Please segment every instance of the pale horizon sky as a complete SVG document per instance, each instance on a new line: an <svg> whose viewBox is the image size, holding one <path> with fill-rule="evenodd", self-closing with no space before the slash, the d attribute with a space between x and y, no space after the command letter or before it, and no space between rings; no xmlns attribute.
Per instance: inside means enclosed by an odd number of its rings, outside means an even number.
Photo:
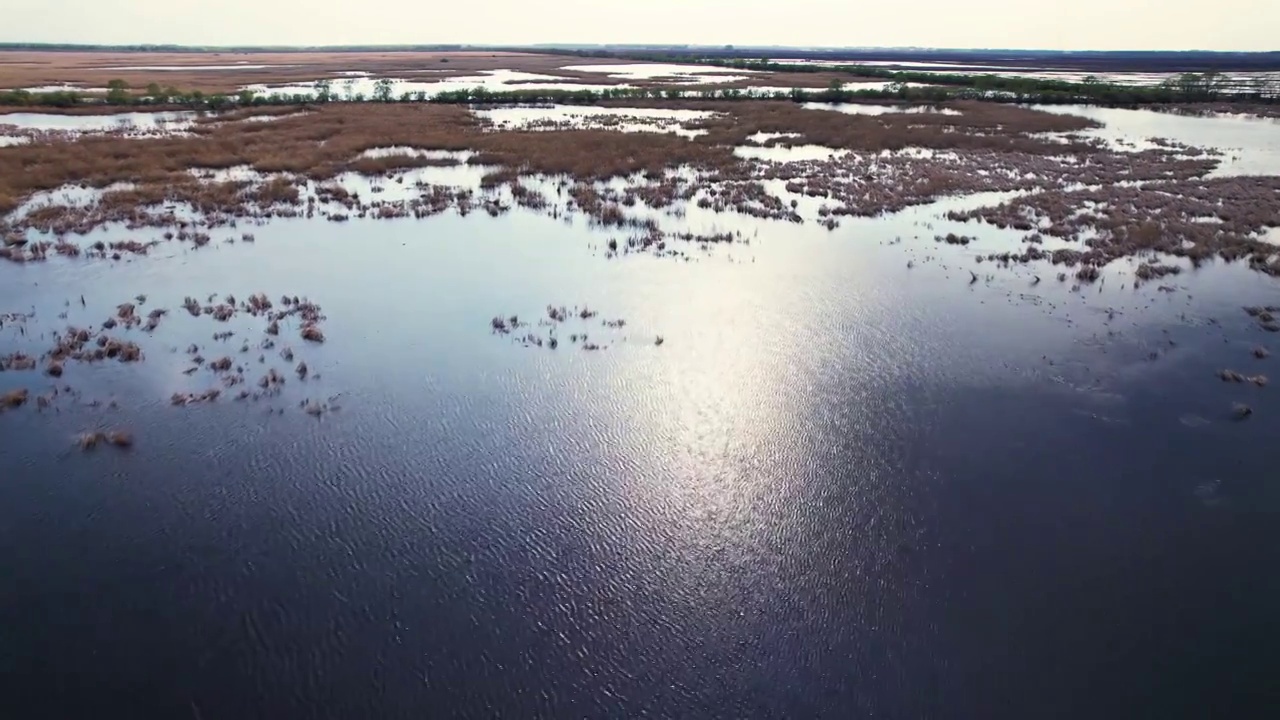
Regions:
<svg viewBox="0 0 1280 720"><path fill-rule="evenodd" d="M1132 0L1090 0L1041 4L1020 0L915 0L911 2L852 3L845 0L743 0L736 2L657 0L623 3L594 0L478 0L440 4L409 0L367 0L358 3L318 0L29 0L6 10L0 41L105 44L251 45L420 44L651 43L822 46L1079 49L1088 50L1222 50L1255 51L1280 49L1280 0Z"/></svg>

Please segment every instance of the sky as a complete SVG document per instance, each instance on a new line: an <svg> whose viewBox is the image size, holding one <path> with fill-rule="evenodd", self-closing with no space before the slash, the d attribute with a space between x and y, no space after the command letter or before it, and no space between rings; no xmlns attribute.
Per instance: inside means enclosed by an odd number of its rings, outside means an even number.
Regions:
<svg viewBox="0 0 1280 720"><path fill-rule="evenodd" d="M1280 0L1081 0L1042 2L1027 0L903 0L897 2L842 0L476 0L443 3L424 0L78 0L13 0L4 11L0 42L223 45L643 43L888 47L1217 50L1280 50Z"/></svg>

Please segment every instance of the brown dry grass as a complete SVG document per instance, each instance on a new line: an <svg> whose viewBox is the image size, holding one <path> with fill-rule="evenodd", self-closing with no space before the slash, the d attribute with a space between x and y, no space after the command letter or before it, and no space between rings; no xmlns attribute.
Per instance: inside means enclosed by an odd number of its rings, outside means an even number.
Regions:
<svg viewBox="0 0 1280 720"><path fill-rule="evenodd" d="M1097 126L1094 122L1079 116L1054 114L1010 105L971 101L947 103L946 108L959 111L958 115L933 112L906 112L877 115L857 115L832 111L807 109L795 103L774 101L719 103L712 101L685 101L677 105L690 109L729 112L721 116L688 124L709 131L697 139L702 144L731 145L745 144L749 136L758 133L798 133L798 137L782 138L776 143L787 145L815 144L833 148L866 151L897 150L908 147L966 150L989 149L1054 154L1084 150L1087 146L1065 145L1031 137L1037 133L1077 131Z"/></svg>
<svg viewBox="0 0 1280 720"><path fill-rule="evenodd" d="M1002 227L1029 228L1034 224L1040 233L1082 242L1085 251L1063 258L1068 265L1076 261L1100 266L1121 257L1153 253L1185 257L1196 265L1209 258L1246 259L1255 270L1280 276L1280 263L1276 262L1276 247L1258 239L1258 232L1280 225L1280 177L1236 177L1205 180L1177 180L1149 184L1139 187L1111 185L1080 190L1057 190L1032 194L1003 204L949 215L955 221L979 220ZM1139 266L1138 279L1156 279L1175 270L1158 263Z"/></svg>
<svg viewBox="0 0 1280 720"><path fill-rule="evenodd" d="M314 112L265 123L210 123L197 127L191 136L154 138L88 137L5 148L0 154L0 213L9 212L28 194L73 183L101 187L117 182L132 182L145 187L109 194L109 205L142 204L195 197L217 206L219 193L227 200L235 188L201 183L198 191L187 170L193 168L215 169L246 165L263 172L288 172L323 180L345 170L384 170L401 163L427 164L431 161L397 157L375 160L358 157L364 150L392 146L423 149L479 151L485 160L532 172L570 174L583 178L599 178L688 164L706 167L735 164L730 149L654 133L621 133L601 130L487 132L484 125L463 106L407 105L368 106L337 104L317 108Z"/></svg>
<svg viewBox="0 0 1280 720"><path fill-rule="evenodd" d="M605 87L622 84L651 88L672 88L690 91L771 87L827 88L831 82L854 82L865 79L838 73L742 73L747 79L727 83L687 84L685 78L649 78L641 80L613 77L606 73L562 69L567 66L610 64L644 64L640 61L509 52L319 52L199 53L0 51L0 90L73 83L99 95L111 79L123 79L135 90L151 84L210 93L231 93L246 85L301 83L329 77L337 85L347 77L336 72L363 71L374 77L395 77L426 81L473 75L488 70L506 69L555 76L561 81ZM201 65L267 65L263 68L201 70ZM117 69L149 66L192 67L188 70L139 70ZM512 82L513 90L523 84L546 81L525 80ZM69 112L95 112L75 108Z"/></svg>
<svg viewBox="0 0 1280 720"><path fill-rule="evenodd" d="M475 74L481 70L504 69L569 76L578 74L558 71L561 66L573 64L594 64L607 61L528 53L473 52L290 52L236 53L228 52L190 53L11 51L0 52L0 88L7 89L81 82L87 88L103 88L111 79L122 79L137 89L152 83L203 92L232 92L244 85L264 83L272 84L311 81L325 77L340 80L339 71L364 71L376 76L408 76L425 80ZM272 66L260 69L212 70L118 70L122 67L231 65L240 64ZM602 73L589 74L605 85L623 81L606 79Z"/></svg>

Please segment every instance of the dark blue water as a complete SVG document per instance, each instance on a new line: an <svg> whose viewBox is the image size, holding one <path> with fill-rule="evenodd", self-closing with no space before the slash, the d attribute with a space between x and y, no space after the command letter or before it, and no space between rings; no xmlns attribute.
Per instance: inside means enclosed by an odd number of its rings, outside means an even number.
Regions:
<svg viewBox="0 0 1280 720"><path fill-rule="evenodd" d="M84 392L83 403L0 413L0 717L396 718L445 717L1269 717L1280 704L1276 665L1280 491L1280 389L1221 383L1217 369L1280 373L1249 353L1257 343L1280 349L1239 307L1280 302L1276 284L1237 266L1177 277L1178 293L1122 288L1123 269L1079 293L1017 269L971 285L962 251L887 241L911 231L906 220L851 224L837 232L768 223L752 243L686 262L640 257L604 260L601 234L522 214L340 225L294 221L254 229L258 242L184 253L176 244L134 263L65 262L0 269L0 312L37 310L26 340L4 328L0 349L40 345L39 332L103 318L137 292L174 311L147 345L141 365L69 366L63 381ZM223 328L178 308L184 295L306 294L325 308L327 344L298 349L321 379L290 383L277 401L172 408L170 393L208 386L208 375L182 376L185 346ZM597 353L525 348L488 331L494 314L540 315L547 304L586 304L629 323L622 331L590 330L611 347ZM138 437L132 451L73 452L76 432L125 427ZM300 399L340 395L341 410L313 419L297 409ZM37 373L0 373L0 390L49 385ZM260 324L237 318L231 329L260 338ZM1234 423L1231 403L1248 402L1255 416ZM83 407L90 398L118 401L118 409Z"/></svg>

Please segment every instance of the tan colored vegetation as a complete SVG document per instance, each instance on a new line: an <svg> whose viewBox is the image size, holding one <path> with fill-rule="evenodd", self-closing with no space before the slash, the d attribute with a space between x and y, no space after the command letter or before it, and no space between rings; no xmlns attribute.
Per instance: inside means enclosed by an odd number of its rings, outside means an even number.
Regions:
<svg viewBox="0 0 1280 720"><path fill-rule="evenodd" d="M33 371L42 366L46 375L56 379L71 371L71 362L92 363L113 360L123 363L139 363L145 360L142 345L111 336L107 331L118 327L126 330L142 326L143 330L155 329L149 323L167 315L167 310L156 308L147 313L149 324L144 324L139 306L147 302L146 295L138 295L134 301L118 304L100 331L75 326L40 334L51 339L52 347L37 356L16 352L0 357L0 371ZM290 318L298 318L304 335L319 332L319 324L325 319L319 306L304 298L281 296L279 308L263 293L255 293L242 301L229 294L218 303L216 294L209 296L206 305L188 296L184 305L194 317L229 320L243 313L276 326ZM200 347L192 343L185 351L193 365L181 374L190 376L202 368L213 374L221 386L194 392L174 392L169 399L174 406L214 402L224 390L247 385L246 362L237 363L233 355L215 354L216 359L206 360L200 353ZM269 367L263 377L265 393L242 391L236 399L265 399L279 395L285 376ZM126 448L133 442L127 433L94 432L81 435L78 441L87 450L103 442ZM0 395L0 409L15 408L27 403L27 390L16 390ZM37 398L39 410L51 407L59 395L76 397L71 388L54 385L52 393ZM26 335L28 315L7 314L0 317L0 322L22 323L17 327ZM292 369L303 379L321 377L304 362L300 362ZM267 335L255 346L258 351L275 349L275 340ZM215 342L225 342L238 333L230 330L213 334ZM294 353L287 348L280 353L287 363L294 363ZM250 339L245 339L239 351L243 357L251 351ZM266 364L265 352L258 356L258 364ZM142 336L137 339L145 344L151 336Z"/></svg>
<svg viewBox="0 0 1280 720"><path fill-rule="evenodd" d="M622 83L601 73L577 73L559 70L563 65L613 62L529 53L466 52L355 52L175 53L0 51L0 89L80 83L87 88L104 88L112 79L122 79L136 89L152 83L188 90L230 93L245 85L308 82L327 77L339 83L343 78L338 72L363 71L373 75L429 80L476 74L484 70L505 69L564 76L578 82L577 75L604 84ZM199 66L238 64L269 66L264 68L201 70ZM191 70L121 70L116 68L190 65Z"/></svg>
<svg viewBox="0 0 1280 720"><path fill-rule="evenodd" d="M604 178L638 172L654 173L684 165L725 172L740 171L742 164L730 150L755 132L797 132L800 136L784 142L821 144L829 147L875 151L915 147L1062 153L1065 146L1029 137L1034 133L1076 130L1091 124L1082 118L1044 113L1005 105L960 103L961 115L902 113L871 117L807 110L788 102L719 103L700 101L682 105L721 112L721 116L694 122L709 134L692 140L663 134L585 130L492 132L464 107L409 105L364 106L334 105L264 123L203 122L189 137L123 138L110 136L9 147L0 152L0 212L7 212L29 193L78 182L100 187L116 182L132 182L145 187L119 193L111 198L124 206L195 199L223 206L236 191L234 186L195 189L187 170L248 166L263 172L289 172L323 180L345 170L372 173L433 163L427 160L394 155L386 158L359 157L364 151L389 146L438 150L474 150L480 154L473 162L499 164L524 172L571 175L579 179Z"/></svg>
<svg viewBox="0 0 1280 720"><path fill-rule="evenodd" d="M512 70L551 76L557 80L517 80L509 83L514 90L525 84L556 81L605 87L622 84L643 87L660 87L691 91L769 87L828 88L832 82L857 82L860 78L841 73L743 72L747 79L721 83L689 84L686 77L620 78L606 73L563 69L567 66L606 64L641 64L641 61L573 57L515 52L379 52L159 53L0 51L0 89L72 84L89 89L104 89L111 80L122 79L136 90L151 84L209 93L232 93L244 85L306 83L327 77L337 85L349 76L337 74L358 71L373 77L393 77L425 82L475 75L492 70ZM261 68L199 69L203 66L266 65ZM189 68L176 70L114 69L158 66Z"/></svg>
<svg viewBox="0 0 1280 720"><path fill-rule="evenodd" d="M56 142L10 147L0 153L0 212L9 212L29 193L80 183L101 187L117 182L134 182L138 188L110 193L103 204L133 207L161 202L188 201L225 208L242 188L228 182L220 185L199 182L187 172L190 168L215 169L245 165L264 172L288 172L323 180L345 170L372 169L367 159L358 157L366 150L389 146L444 150L475 150L483 154L480 160L547 174L565 173L585 178L600 178L687 164L707 167L735 162L729 149L662 135L591 130L556 132L485 132L483 124L464 107L419 105L358 106L333 104L307 114L259 124L216 123L198 127L190 137L141 138L87 137L74 142ZM387 165L375 163L372 170L383 171Z"/></svg>
<svg viewBox="0 0 1280 720"><path fill-rule="evenodd" d="M29 397L29 392L26 388L22 388L0 393L0 411L17 408L26 403Z"/></svg>
<svg viewBox="0 0 1280 720"><path fill-rule="evenodd" d="M133 435L127 431L93 431L80 434L76 439L76 445L83 451L88 452L94 450L101 444L108 444L121 449L127 449L132 447L134 443Z"/></svg>
<svg viewBox="0 0 1280 720"><path fill-rule="evenodd" d="M1195 265L1210 258L1247 259L1253 268L1272 275L1280 275L1276 247L1257 238L1260 231L1280 225L1280 177L1239 177L1207 180L1156 182L1135 186L1103 186L1080 190L1055 190L1028 195L1003 204L948 216L955 220L979 220L1003 227L1012 227L1082 242L1085 250L1070 260L1101 266L1120 257L1150 252L1186 257ZM1177 272L1173 267L1149 263L1139 267L1139 279L1150 279Z"/></svg>
<svg viewBox="0 0 1280 720"><path fill-rule="evenodd" d="M684 123L707 132L697 137L603 129L499 130L460 105L323 105L259 124L213 118L180 137L132 138L109 136L60 139L0 150L0 213L12 209L33 193L73 185L103 187L122 182L84 208L50 204L0 222L0 256L24 263L50 255L116 257L126 252L145 253L152 243L79 246L60 237L113 222L132 228L165 227L164 237L203 246L215 240L211 231L242 218L321 216L337 223L355 218L425 217L454 207L461 215L479 209L498 216L516 204L555 216L581 211L597 223L634 233L609 240L607 256L630 252L674 254L667 242L678 239L705 247L742 238L667 234L632 210L640 205L679 214L681 201L717 212L732 211L760 218L803 222L794 200L789 204L765 187L769 181L784 181L787 191L821 199L820 223L834 230L842 216L873 216L963 192L1020 191L1031 194L1003 205L950 215L951 220L985 222L1026 232L1027 250L987 256L1001 262L1047 260L1068 266L1083 265L1073 275L1084 284L1101 278L1098 268L1123 255L1166 253L1200 261L1209 257L1246 258L1260 271L1280 273L1273 247L1258 239L1258 231L1280 224L1280 186L1276 178L1201 179L1217 165L1217 158L1168 143L1146 151L1122 153L1070 133L1094 126L1091 120L1000 104L961 102L947 104L948 114L915 106L876 116L809 109L782 101L681 101L665 105L711 112L709 117ZM458 162L418 151L471 151L470 163L486 166L479 193L418 182L416 196L396 201L379 200L380 184L362 198L342 186L337 176L347 172L406 181L400 170ZM777 134L765 146L819 145L840 152L820 161L763 162L736 157L733 150L758 133ZM255 181L201 180L199 172L243 167L267 174ZM1146 256L1136 272L1140 281L1180 272L1179 266ZM187 311L226 320L236 308L192 303ZM1039 245L1046 235L1081 242L1081 248L1045 252ZM551 178L552 197L521 183L529 174ZM298 330L307 341L322 342L324 334L305 321ZM52 232L59 241L26 242L27 229ZM193 223L168 206L188 203L202 216ZM938 239L963 246L970 237L952 233ZM391 147L405 151L370 156L367 151ZM607 186L598 181L624 176L627 183ZM510 187L510 201L498 191Z"/></svg>
<svg viewBox="0 0 1280 720"><path fill-rule="evenodd" d="M813 144L831 148L868 151L899 150L909 147L935 149L972 150L990 149L1045 154L1053 154L1090 149L1085 144L1065 145L1032 136L1041 133L1066 133L1095 127L1096 123L1083 117L1049 113L1009 105L971 101L947 103L944 107L960 113L905 112L913 108L903 106L904 112L875 115L859 115L830 111L808 109L795 103L780 101L761 101L730 103L710 101L683 101L676 107L717 112L716 116L686 123L686 127L707 130L707 134L696 138L699 143L717 145L742 145L756 133L785 133L789 136L775 139L771 144L786 146Z"/></svg>

